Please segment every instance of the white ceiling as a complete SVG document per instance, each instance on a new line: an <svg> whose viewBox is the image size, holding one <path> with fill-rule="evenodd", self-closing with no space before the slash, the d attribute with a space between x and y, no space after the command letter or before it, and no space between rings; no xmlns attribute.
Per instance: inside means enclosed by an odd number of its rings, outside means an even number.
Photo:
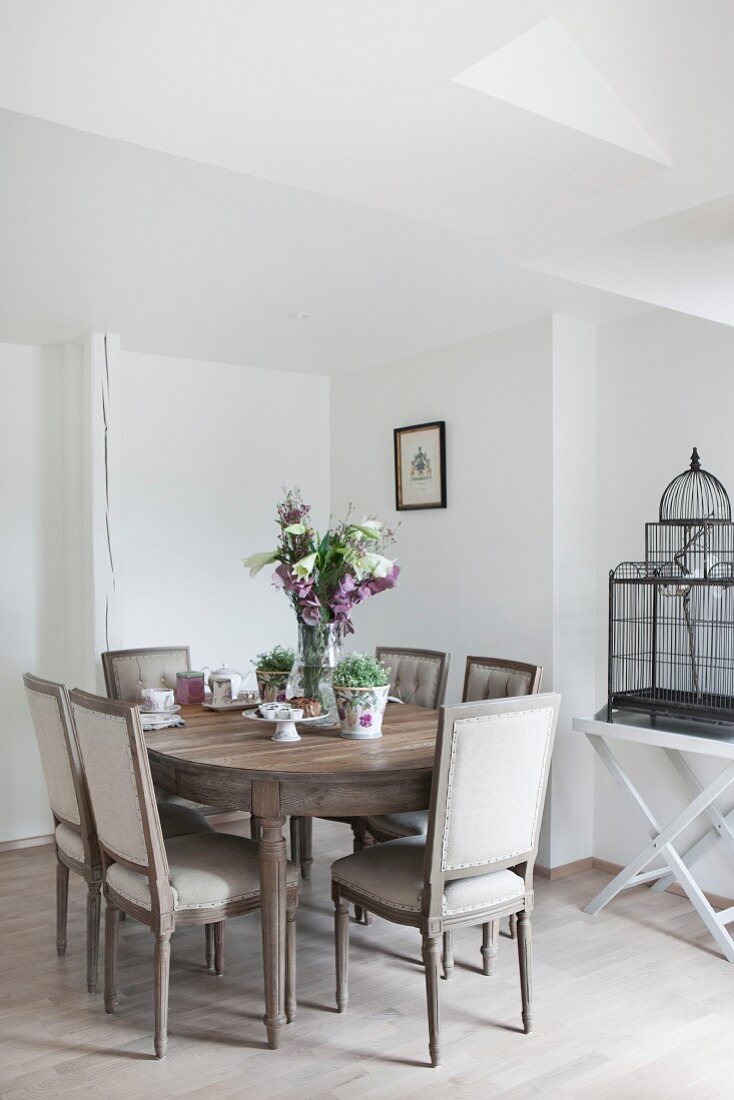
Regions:
<svg viewBox="0 0 734 1100"><path fill-rule="evenodd" d="M160 0L0 0L0 188L0 339L54 339L96 326L121 331L128 347L329 373L391 358L558 309L599 320L639 308L616 293L734 323L728 280L733 236L725 233L729 195L734 195L734 145L728 136L734 103L734 6L730 0L451 0ZM458 82L477 65L490 74L481 90ZM286 317L291 311L313 314L300 322Z"/></svg>

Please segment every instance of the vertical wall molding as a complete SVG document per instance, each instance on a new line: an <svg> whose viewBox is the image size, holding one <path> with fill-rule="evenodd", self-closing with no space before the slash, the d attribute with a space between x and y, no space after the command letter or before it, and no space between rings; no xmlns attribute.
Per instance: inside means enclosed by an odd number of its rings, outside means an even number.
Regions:
<svg viewBox="0 0 734 1100"><path fill-rule="evenodd" d="M119 494L120 482L120 438L119 389L120 337L96 332L68 342L60 346L61 379L60 386L62 533L64 564L64 624L67 683L104 694L100 655L104 649L118 647L121 640L121 616L119 562L120 524Z"/></svg>

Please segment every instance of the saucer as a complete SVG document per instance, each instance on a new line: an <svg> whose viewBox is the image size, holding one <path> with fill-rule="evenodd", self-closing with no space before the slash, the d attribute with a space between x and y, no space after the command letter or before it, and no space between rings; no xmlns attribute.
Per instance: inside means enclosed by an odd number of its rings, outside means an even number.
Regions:
<svg viewBox="0 0 734 1100"><path fill-rule="evenodd" d="M181 706L175 703L173 707L165 710L152 710L144 709L141 705L139 708L141 715L143 715L147 718L154 717L169 717L181 711Z"/></svg>

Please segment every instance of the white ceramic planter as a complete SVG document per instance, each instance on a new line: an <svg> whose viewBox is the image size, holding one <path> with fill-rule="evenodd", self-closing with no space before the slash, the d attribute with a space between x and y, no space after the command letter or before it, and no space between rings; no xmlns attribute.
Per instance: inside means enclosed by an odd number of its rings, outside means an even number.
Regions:
<svg viewBox="0 0 734 1100"><path fill-rule="evenodd" d="M382 733L382 721L387 701L389 686L360 688L344 687L334 685L334 691L341 727L341 736L348 739L368 739L380 737Z"/></svg>

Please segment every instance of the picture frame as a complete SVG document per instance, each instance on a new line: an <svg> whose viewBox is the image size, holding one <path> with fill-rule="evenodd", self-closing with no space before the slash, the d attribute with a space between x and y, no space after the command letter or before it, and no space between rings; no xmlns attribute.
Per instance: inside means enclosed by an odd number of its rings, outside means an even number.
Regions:
<svg viewBox="0 0 734 1100"><path fill-rule="evenodd" d="M398 511L447 508L446 472L445 421L436 421L402 427L394 429L394 450L396 507Z"/></svg>

